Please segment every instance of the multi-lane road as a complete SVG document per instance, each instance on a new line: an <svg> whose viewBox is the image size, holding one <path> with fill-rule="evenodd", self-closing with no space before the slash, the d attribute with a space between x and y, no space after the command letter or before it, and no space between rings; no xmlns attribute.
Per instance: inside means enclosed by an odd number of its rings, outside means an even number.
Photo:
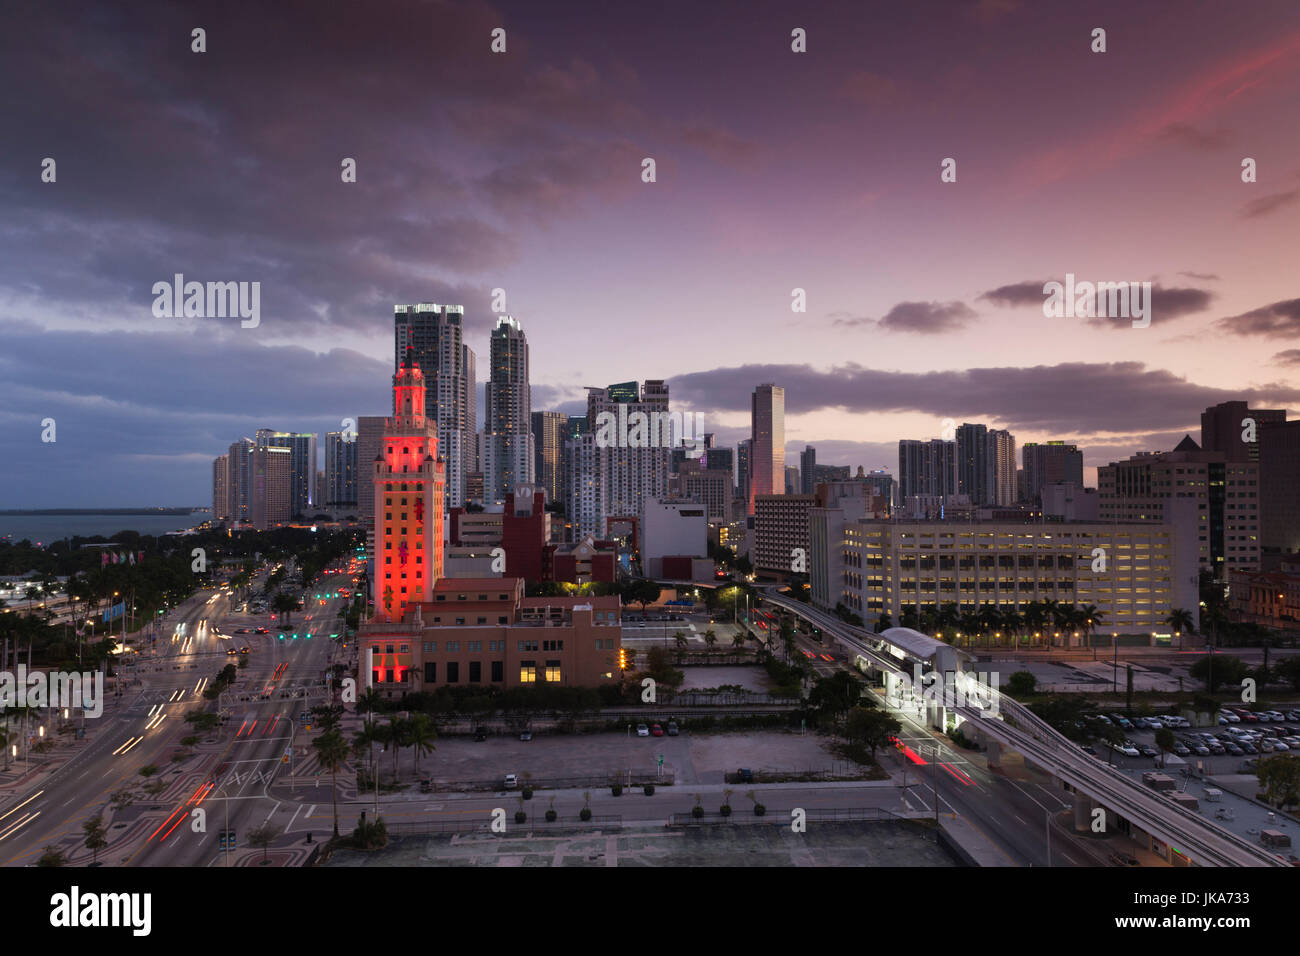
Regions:
<svg viewBox="0 0 1300 956"><path fill-rule="evenodd" d="M80 748L52 773L0 795L0 866L32 865L48 845L58 846L75 864L91 858L84 846L83 823L104 811L110 845L98 853L99 861L109 865L177 866L222 864L230 859L217 848L221 830L233 829L242 848L248 831L267 823L283 831L308 829L312 802L330 805L328 782L298 776L311 765L308 724L299 716L325 699L322 676L339 645L328 635L343 631L336 615L343 601L316 602L310 593L281 640L272 615L248 615L234 611L227 591L201 591L170 614L153 648L144 647L135 666L118 668L124 685ZM211 707L202 692L222 668L240 659L227 651L249 646L248 662L219 703L229 719L191 748L180 741L195 732L184 715ZM141 768L153 766L167 788L157 795L146 794ZM109 808L113 793L134 791L134 800L124 808ZM237 633L241 628L267 627L269 634ZM295 788L305 799L293 801Z"/></svg>

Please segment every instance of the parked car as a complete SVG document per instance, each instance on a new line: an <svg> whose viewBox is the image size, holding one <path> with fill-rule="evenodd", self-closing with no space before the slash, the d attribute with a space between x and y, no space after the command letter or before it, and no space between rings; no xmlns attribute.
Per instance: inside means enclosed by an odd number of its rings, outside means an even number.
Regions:
<svg viewBox="0 0 1300 956"><path fill-rule="evenodd" d="M519 737L520 741L527 742L532 740L533 736L531 731L522 731Z"/></svg>
<svg viewBox="0 0 1300 956"><path fill-rule="evenodd" d="M1144 757L1148 757L1152 758L1158 756L1158 751L1153 746L1142 744L1138 746L1139 753Z"/></svg>
<svg viewBox="0 0 1300 956"><path fill-rule="evenodd" d="M1208 746L1204 742L1195 740L1187 740L1187 745L1194 754L1201 756L1207 756L1211 754Z"/></svg>
<svg viewBox="0 0 1300 956"><path fill-rule="evenodd" d="M1117 851L1110 855L1110 861L1113 865L1120 866L1138 866L1139 862L1136 858L1127 853Z"/></svg>
<svg viewBox="0 0 1300 956"><path fill-rule="evenodd" d="M1139 749L1130 741L1126 741L1117 745L1113 748L1118 752L1130 757L1135 757L1139 756Z"/></svg>
<svg viewBox="0 0 1300 956"><path fill-rule="evenodd" d="M1259 752L1257 747L1253 743L1248 740L1242 740L1239 744L1239 746L1246 754L1251 755L1257 754Z"/></svg>
<svg viewBox="0 0 1300 956"><path fill-rule="evenodd" d="M669 721L666 730L668 736L679 736L679 728L675 721Z"/></svg>
<svg viewBox="0 0 1300 956"><path fill-rule="evenodd" d="M1133 725L1125 716L1114 714L1113 715L1109 715L1111 720L1123 729L1133 729Z"/></svg>
<svg viewBox="0 0 1300 956"><path fill-rule="evenodd" d="M1224 755L1226 751L1225 745L1217 741L1206 742L1208 747L1212 755Z"/></svg>
<svg viewBox="0 0 1300 956"><path fill-rule="evenodd" d="M1184 743L1176 741L1172 748L1174 753L1179 756L1187 756L1191 754L1190 749Z"/></svg>
<svg viewBox="0 0 1300 956"><path fill-rule="evenodd" d="M504 789L514 789L517 787L518 779L517 774L506 774L504 778Z"/></svg>
<svg viewBox="0 0 1300 956"><path fill-rule="evenodd" d="M1242 756L1246 752L1237 743L1229 741L1223 744L1228 754L1235 756Z"/></svg>
<svg viewBox="0 0 1300 956"><path fill-rule="evenodd" d="M1222 710L1220 713L1220 719L1232 724L1240 723L1241 718L1235 713L1230 710Z"/></svg>
<svg viewBox="0 0 1300 956"><path fill-rule="evenodd" d="M664 736L664 731L661 725L656 723L651 726L651 735L655 737L660 737Z"/></svg>
<svg viewBox="0 0 1300 956"><path fill-rule="evenodd" d="M642 723L637 724L636 732L638 737L646 737L650 736L650 731L646 724Z"/></svg>

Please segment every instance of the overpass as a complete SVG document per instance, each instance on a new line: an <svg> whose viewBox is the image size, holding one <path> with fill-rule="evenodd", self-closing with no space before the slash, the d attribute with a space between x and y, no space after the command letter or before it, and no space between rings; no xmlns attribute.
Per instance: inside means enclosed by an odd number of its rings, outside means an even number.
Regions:
<svg viewBox="0 0 1300 956"><path fill-rule="evenodd" d="M1073 793L1075 830L1087 831L1097 810L1104 813L1106 830L1128 826L1149 838L1151 849L1174 865L1238 866L1288 866L1282 857L1220 827L1090 755L1013 698L1002 694L993 680L976 695L933 695L913 686L913 675L903 668L930 660L938 672L961 689L973 676L967 668L969 656L948 647L957 657L948 659L940 649L915 640L914 633L897 627L880 635L846 623L818 609L767 590L763 599L797 615L829 634L849 652L859 670L879 671L884 679L887 703L913 713L930 727L948 731L958 728L987 742L990 767L996 767L1002 748L1018 752ZM956 674L940 666L954 658L959 663Z"/></svg>

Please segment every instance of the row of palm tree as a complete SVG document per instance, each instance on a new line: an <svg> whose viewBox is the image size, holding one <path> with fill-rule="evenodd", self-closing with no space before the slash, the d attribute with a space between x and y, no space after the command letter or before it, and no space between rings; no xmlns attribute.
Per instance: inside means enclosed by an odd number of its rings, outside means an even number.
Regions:
<svg viewBox="0 0 1300 956"><path fill-rule="evenodd" d="M955 602L921 608L907 607L899 614L899 625L931 634L955 644L973 644L982 638L986 646L993 639L1000 641L1004 637L1014 640L1030 635L1044 643L1052 643L1050 638L1067 633L1093 635L1105 622L1105 613L1092 604L1074 605L1048 599L1023 603L1020 607L984 605L977 610L961 610ZM1174 608L1162 622L1180 634L1188 634L1194 631L1192 614L1185 609ZM892 617L882 613L876 623L877 633L893 626Z"/></svg>

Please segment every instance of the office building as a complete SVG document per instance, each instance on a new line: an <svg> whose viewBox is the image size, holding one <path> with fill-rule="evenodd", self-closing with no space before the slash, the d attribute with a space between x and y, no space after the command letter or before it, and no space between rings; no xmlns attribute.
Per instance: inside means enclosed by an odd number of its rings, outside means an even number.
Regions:
<svg viewBox="0 0 1300 956"><path fill-rule="evenodd" d="M642 544L640 550L642 570L646 577L679 580L710 580L712 576L712 563L708 558L708 518L704 507L697 503L649 499L644 503L641 525Z"/></svg>
<svg viewBox="0 0 1300 956"><path fill-rule="evenodd" d="M316 477L317 473L317 435L313 433L302 433L280 432L265 428L257 430L255 442L259 446L288 448L291 452L291 484L290 499L291 515L309 518L317 503Z"/></svg>
<svg viewBox="0 0 1300 956"><path fill-rule="evenodd" d="M782 387L767 383L758 386L751 396L751 427L749 473L750 482L748 515L754 514L754 497L760 494L784 494L785 442L784 421L785 395Z"/></svg>
<svg viewBox="0 0 1300 956"><path fill-rule="evenodd" d="M476 401L475 356L463 341L463 306L420 303L394 306L394 370L398 371L408 354L423 372L426 385L426 418L437 425L439 448L445 465L447 486L446 507L458 506L464 502L465 475L474 469L473 446L476 429Z"/></svg>
<svg viewBox="0 0 1300 956"><path fill-rule="evenodd" d="M1260 526L1261 546L1270 553L1295 554L1300 551L1300 420L1264 422L1259 431Z"/></svg>
<svg viewBox="0 0 1300 956"><path fill-rule="evenodd" d="M816 449L809 444L800 455L799 471L801 478L801 482L799 490L801 494L814 494L817 482L816 459Z"/></svg>
<svg viewBox="0 0 1300 956"><path fill-rule="evenodd" d="M964 423L956 429L958 493L966 495L974 505L989 504L993 502L994 476L993 462L990 456L990 446L987 425Z"/></svg>
<svg viewBox="0 0 1300 956"><path fill-rule="evenodd" d="M1261 525L1259 486L1260 464L1248 461L1228 462L1223 452L1205 452L1187 435L1172 452L1144 453L1099 468L1099 511L1101 521L1173 522L1196 541L1200 570L1210 572L1222 582L1229 571L1259 570ZM1188 511L1175 507L1186 503L1190 505Z"/></svg>
<svg viewBox="0 0 1300 956"><path fill-rule="evenodd" d="M383 434L387 421L386 416L358 416L357 421L357 508L361 520L368 523L372 522L375 511L374 504L374 488L370 476L373 470L375 460L380 457Z"/></svg>
<svg viewBox="0 0 1300 956"><path fill-rule="evenodd" d="M1208 408L1201 414L1201 448L1206 452L1221 452L1229 462L1248 461L1260 461L1260 432L1265 424L1285 423L1286 419L1286 409L1250 409L1246 401L1229 401Z"/></svg>
<svg viewBox="0 0 1300 956"><path fill-rule="evenodd" d="M872 627L883 613L897 623L904 609L938 611L950 603L961 613L977 613L981 608L1022 609L1027 603L1054 600L1071 606L1094 605L1102 612L1107 644L1111 632L1141 636L1149 642L1169 641L1165 619L1173 608L1186 609L1199 618L1196 539L1169 524L1098 522L1028 525L1017 522L988 522L958 525L936 522L862 520L845 522L836 534L813 536L820 550L838 551L839 580L832 581L824 598L814 589L813 602L829 611L841 603ZM1051 637L1060 646L1086 646L1086 632ZM1104 571L1093 569L1097 548L1109 556Z"/></svg>
<svg viewBox="0 0 1300 956"><path fill-rule="evenodd" d="M733 448L710 448L705 452L704 469L709 471L724 472L730 476L729 483L733 491L735 484L735 453Z"/></svg>
<svg viewBox="0 0 1300 956"><path fill-rule="evenodd" d="M746 501L745 511L748 515L748 502L750 497L751 483L751 467L752 439L745 439L738 443L736 450L737 495Z"/></svg>
<svg viewBox="0 0 1300 956"><path fill-rule="evenodd" d="M486 501L501 505L518 484L532 484L534 479L534 451L531 427L531 402L529 380L529 351L526 336L519 322L511 316L499 316L490 338L490 376L485 389L484 468Z"/></svg>
<svg viewBox="0 0 1300 956"><path fill-rule="evenodd" d="M551 411L538 411L531 414L531 427L534 446L534 470L535 480L546 491L549 502L563 502L564 471L563 466L564 447L568 429L568 417L563 413Z"/></svg>
<svg viewBox="0 0 1300 956"><path fill-rule="evenodd" d="M907 498L915 496L926 496L940 499L958 494L957 442L934 439L929 441L911 440L899 440L899 503L903 504Z"/></svg>
<svg viewBox="0 0 1300 956"><path fill-rule="evenodd" d="M800 473L798 468L791 466L786 466L784 471L783 494L796 494L800 492L801 482Z"/></svg>
<svg viewBox="0 0 1300 956"><path fill-rule="evenodd" d="M1076 445L1060 441L1052 441L1044 443L1027 443L1021 448L1025 480L1025 502L1035 506L1039 504L1043 486L1051 482L1071 483L1083 488L1083 455Z"/></svg>
<svg viewBox="0 0 1300 956"><path fill-rule="evenodd" d="M292 458L293 450L285 446L257 443L248 456L248 496L249 520L254 528L261 531L287 524L294 513Z"/></svg>
<svg viewBox="0 0 1300 956"><path fill-rule="evenodd" d="M426 416L427 400L424 377L412 350L394 377L394 415L386 421L378 454L371 468L374 508L374 570L370 580L377 620L401 621L409 606L428 599L433 585L442 577L445 471L439 452L436 424Z"/></svg>
<svg viewBox="0 0 1300 956"><path fill-rule="evenodd" d="M326 488L325 503L328 508L339 509L357 507L358 447L357 435L349 432L328 432L326 436L326 459L325 478Z"/></svg>
<svg viewBox="0 0 1300 956"><path fill-rule="evenodd" d="M809 545L809 512L818 503L815 495L783 494L755 496L753 564L757 576L786 580L793 574L805 574L808 570L807 558Z"/></svg>

